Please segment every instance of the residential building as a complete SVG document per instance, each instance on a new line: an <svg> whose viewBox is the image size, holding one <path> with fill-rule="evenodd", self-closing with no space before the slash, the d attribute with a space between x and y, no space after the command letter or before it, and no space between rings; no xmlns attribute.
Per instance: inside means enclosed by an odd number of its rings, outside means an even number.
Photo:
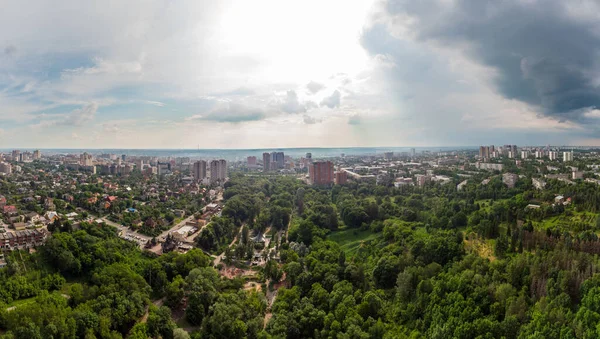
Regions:
<svg viewBox="0 0 600 339"><path fill-rule="evenodd" d="M210 163L210 184L214 184L218 182L223 183L225 180L227 176L227 163L225 160L221 159L219 160L212 160Z"/></svg>
<svg viewBox="0 0 600 339"><path fill-rule="evenodd" d="M469 180L465 180L463 181L457 185L457 190L460 191L467 185L468 181Z"/></svg>
<svg viewBox="0 0 600 339"><path fill-rule="evenodd" d="M33 153L33 158L34 160L38 160L41 159L41 154L40 150L35 150Z"/></svg>
<svg viewBox="0 0 600 339"><path fill-rule="evenodd" d="M20 159L20 150L13 150L11 154L12 156L12 160L15 161L19 161Z"/></svg>
<svg viewBox="0 0 600 339"><path fill-rule="evenodd" d="M503 165L502 164L492 163L477 162L476 164L476 168L478 169L487 170L495 170L502 171L503 167Z"/></svg>
<svg viewBox="0 0 600 339"><path fill-rule="evenodd" d="M384 159L387 160L392 160L394 153L392 152L384 152Z"/></svg>
<svg viewBox="0 0 600 339"><path fill-rule="evenodd" d="M199 160L201 161L196 161L193 165L193 173L192 173L195 180L200 181L205 178L207 177L207 162L203 160Z"/></svg>
<svg viewBox="0 0 600 339"><path fill-rule="evenodd" d="M348 175L346 171L342 170L337 170L339 171L335 172L335 183L338 185L342 185L347 183Z"/></svg>
<svg viewBox="0 0 600 339"><path fill-rule="evenodd" d="M539 190L543 190L545 188L546 184L546 182L541 179L536 178L532 178L532 183L535 188Z"/></svg>
<svg viewBox="0 0 600 339"><path fill-rule="evenodd" d="M558 160L559 153L556 151L549 151L548 154L550 160Z"/></svg>
<svg viewBox="0 0 600 339"><path fill-rule="evenodd" d="M573 151L568 151L570 152L563 152L563 162L568 162L573 161Z"/></svg>
<svg viewBox="0 0 600 339"><path fill-rule="evenodd" d="M504 173L502 176L502 180L503 184L507 185L508 188L514 188L516 183L518 179L518 175L517 174L509 173Z"/></svg>
<svg viewBox="0 0 600 339"><path fill-rule="evenodd" d="M264 172L268 172L270 170L271 158L271 154L266 152L264 153L263 154L263 170Z"/></svg>
<svg viewBox="0 0 600 339"><path fill-rule="evenodd" d="M523 159L527 159L529 156L529 151L525 150L522 150L521 153L521 158Z"/></svg>
<svg viewBox="0 0 600 339"><path fill-rule="evenodd" d="M583 171L575 170L573 171L572 172L572 179L575 180L579 179L583 179L583 175L584 173Z"/></svg>
<svg viewBox="0 0 600 339"><path fill-rule="evenodd" d="M427 175L419 174L418 173L415 177L415 180L417 184L417 186L421 187L431 180L431 177Z"/></svg>
<svg viewBox="0 0 600 339"><path fill-rule="evenodd" d="M320 161L312 163L309 167L309 176L311 184L320 185L328 185L334 183L334 164L330 161Z"/></svg>
<svg viewBox="0 0 600 339"><path fill-rule="evenodd" d="M250 166L255 166L257 164L257 160L256 156L251 156L247 157L247 165Z"/></svg>
<svg viewBox="0 0 600 339"><path fill-rule="evenodd" d="M30 248L42 245L46 239L48 233L43 229L35 229L31 230L24 230L13 232L0 233L0 250L11 250L25 248Z"/></svg>
<svg viewBox="0 0 600 339"><path fill-rule="evenodd" d="M285 162L285 157L284 152L272 152L271 155L271 164L275 164L276 167L271 167L270 170L273 170L282 169L286 166L284 166Z"/></svg>
<svg viewBox="0 0 600 339"><path fill-rule="evenodd" d="M86 152L80 155L80 165L85 166L93 166L93 162L92 155Z"/></svg>
<svg viewBox="0 0 600 339"><path fill-rule="evenodd" d="M12 173L12 165L9 163L0 162L0 173L7 174L7 175Z"/></svg>

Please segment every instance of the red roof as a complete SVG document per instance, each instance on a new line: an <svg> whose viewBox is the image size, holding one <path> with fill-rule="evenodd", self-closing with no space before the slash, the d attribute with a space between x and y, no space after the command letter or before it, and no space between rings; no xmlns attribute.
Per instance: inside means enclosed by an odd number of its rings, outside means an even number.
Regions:
<svg viewBox="0 0 600 339"><path fill-rule="evenodd" d="M17 212L17 208L16 207L12 205L8 205L3 207L3 213L15 213Z"/></svg>

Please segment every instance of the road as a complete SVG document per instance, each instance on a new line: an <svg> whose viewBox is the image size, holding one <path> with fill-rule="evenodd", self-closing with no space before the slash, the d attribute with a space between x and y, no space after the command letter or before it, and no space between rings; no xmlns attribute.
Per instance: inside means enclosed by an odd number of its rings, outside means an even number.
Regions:
<svg viewBox="0 0 600 339"><path fill-rule="evenodd" d="M192 214L185 219L180 222L172 227L170 229L163 232L157 237L157 239L164 240L168 234L175 230L180 228L184 226L187 222L192 220L194 217L194 215Z"/></svg>
<svg viewBox="0 0 600 339"><path fill-rule="evenodd" d="M123 235L128 236L133 240L139 243L140 248L144 249L145 244L153 238L150 236L144 235L140 233L132 231L127 227L107 219L106 217L100 218L106 224L114 227L118 229L123 232ZM169 229L161 233L156 239L164 240L169 233L183 226L194 218L194 215L191 215L186 218L177 224L173 226ZM98 217L96 216L88 212L88 214L96 218Z"/></svg>
<svg viewBox="0 0 600 339"><path fill-rule="evenodd" d="M242 225L240 228L240 230L228 247L230 248L234 245L237 240L241 235L243 228L246 225ZM218 266L224 257L225 253L225 251L219 255L214 261L214 266Z"/></svg>

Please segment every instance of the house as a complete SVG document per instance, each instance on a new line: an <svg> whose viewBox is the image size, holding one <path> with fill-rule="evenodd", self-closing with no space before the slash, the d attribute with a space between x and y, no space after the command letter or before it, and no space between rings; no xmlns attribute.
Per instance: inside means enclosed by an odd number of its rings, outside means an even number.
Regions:
<svg viewBox="0 0 600 339"><path fill-rule="evenodd" d="M526 207L526 209L539 209L540 207L540 205L530 204L529 203Z"/></svg>
<svg viewBox="0 0 600 339"><path fill-rule="evenodd" d="M7 250L12 250L22 248L28 248L35 247L41 245L45 242L48 233L42 229L35 229L33 230L22 230L14 232L9 232L0 234L0 249Z"/></svg>
<svg viewBox="0 0 600 339"><path fill-rule="evenodd" d="M68 194L63 194L62 199L70 203L72 203L74 201L74 197L72 195Z"/></svg>
<svg viewBox="0 0 600 339"><path fill-rule="evenodd" d="M565 200L564 197L565 196L559 195L557 196L556 196L554 200L556 202L554 203L560 204L564 203Z"/></svg>
<svg viewBox="0 0 600 339"><path fill-rule="evenodd" d="M5 197L1 195L0 196L0 207L4 207L7 203L7 201Z"/></svg>
<svg viewBox="0 0 600 339"><path fill-rule="evenodd" d="M7 206L3 206L2 211L4 215L9 217L18 214L18 212L17 208L13 205L5 205Z"/></svg>
<svg viewBox="0 0 600 339"><path fill-rule="evenodd" d="M28 225L27 223L23 222L17 222L13 224L13 228L18 231L25 230Z"/></svg>
<svg viewBox="0 0 600 339"><path fill-rule="evenodd" d="M107 196L106 199L106 201L110 203L114 202L117 198L116 196Z"/></svg>
<svg viewBox="0 0 600 339"><path fill-rule="evenodd" d="M51 210L49 211L55 210L55 206L52 198L46 198L44 202L44 206L46 210Z"/></svg>
<svg viewBox="0 0 600 339"><path fill-rule="evenodd" d="M174 213L176 217L181 218L183 218L185 215L185 211L183 210L177 209L172 211L174 212Z"/></svg>
<svg viewBox="0 0 600 339"><path fill-rule="evenodd" d="M40 222L40 215L35 212L32 212L25 214L25 219L33 223L37 223Z"/></svg>
<svg viewBox="0 0 600 339"><path fill-rule="evenodd" d="M55 220L59 219L59 217L57 213L52 211L48 212L45 215L46 220L50 223L55 221Z"/></svg>

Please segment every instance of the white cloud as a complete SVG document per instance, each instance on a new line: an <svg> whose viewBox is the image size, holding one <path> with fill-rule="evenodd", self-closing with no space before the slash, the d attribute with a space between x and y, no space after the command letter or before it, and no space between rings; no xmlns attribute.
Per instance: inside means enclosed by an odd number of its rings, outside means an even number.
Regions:
<svg viewBox="0 0 600 339"><path fill-rule="evenodd" d="M79 109L73 110L65 119L57 121L57 124L77 126L81 126L88 122L92 121L96 114L98 107L98 103L91 103Z"/></svg>
<svg viewBox="0 0 600 339"><path fill-rule="evenodd" d="M111 123L106 123L102 125L103 129L104 132L109 133L115 133L119 131L119 126L115 123L109 124Z"/></svg>
<svg viewBox="0 0 600 339"><path fill-rule="evenodd" d="M306 112L306 106L300 103L296 92L292 90L288 90L283 101L280 105L281 110L286 113L301 113Z"/></svg>
<svg viewBox="0 0 600 339"><path fill-rule="evenodd" d="M326 106L330 108L332 108L339 107L341 103L341 93L337 90L335 90L330 96L326 97L321 101L320 105L322 106Z"/></svg>
<svg viewBox="0 0 600 339"><path fill-rule="evenodd" d="M322 84L314 81L310 81L306 86L307 89L313 94L315 94L325 88L325 85Z"/></svg>

